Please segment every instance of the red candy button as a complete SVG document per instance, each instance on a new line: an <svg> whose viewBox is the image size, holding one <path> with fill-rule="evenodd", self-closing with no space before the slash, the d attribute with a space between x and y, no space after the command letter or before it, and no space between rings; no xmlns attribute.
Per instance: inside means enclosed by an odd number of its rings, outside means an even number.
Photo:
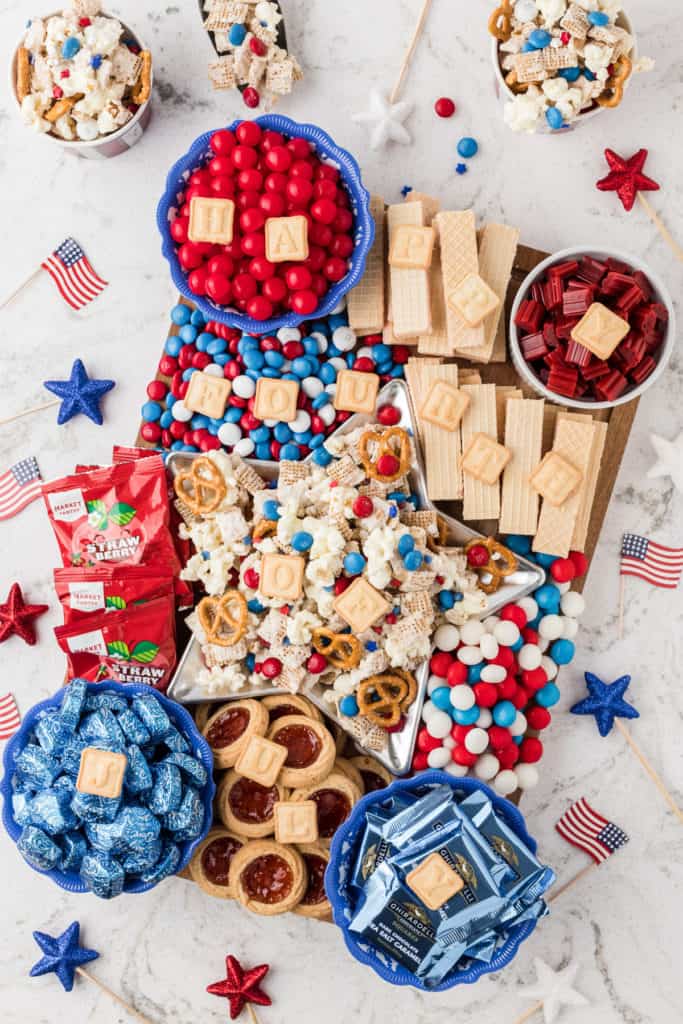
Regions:
<svg viewBox="0 0 683 1024"><path fill-rule="evenodd" d="M434 108L437 115L442 118L451 118L455 112L456 108L455 104L452 99L445 97L440 97L435 103Z"/></svg>

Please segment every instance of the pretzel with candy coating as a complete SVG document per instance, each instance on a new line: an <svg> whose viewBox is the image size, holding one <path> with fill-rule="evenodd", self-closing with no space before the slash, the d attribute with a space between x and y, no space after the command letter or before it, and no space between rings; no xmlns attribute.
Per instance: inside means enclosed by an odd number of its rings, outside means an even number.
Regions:
<svg viewBox="0 0 683 1024"><path fill-rule="evenodd" d="M410 439L406 430L397 426L392 426L379 433L374 429L364 432L358 440L358 451L361 462L368 477L381 483L392 483L399 479L406 474L409 468L411 455ZM379 471L378 466L379 461L382 457L388 455L397 461L397 469L392 474L384 474ZM373 443L378 446L373 458L370 453L369 446ZM395 450L391 443L394 439L398 439L398 451Z"/></svg>
<svg viewBox="0 0 683 1024"><path fill-rule="evenodd" d="M222 647L231 647L240 641L246 632L248 611L246 599L242 593L235 589L230 589L220 597L203 597L197 608L197 618L205 634L207 642Z"/></svg>
<svg viewBox="0 0 683 1024"><path fill-rule="evenodd" d="M320 627L313 630L312 635L312 645L317 652L325 656L334 668L348 670L357 667L361 659L363 650L362 644L356 637L349 634L336 633L325 627Z"/></svg>
<svg viewBox="0 0 683 1024"><path fill-rule="evenodd" d="M465 550L466 556L473 547L483 547L489 552L488 562L480 566L470 564L469 567L479 576L479 587L485 594L493 594L498 590L504 578L515 572L518 566L518 561L515 555L507 548L498 542L494 537L474 539L467 543ZM492 578L484 583L481 578L488 575Z"/></svg>
<svg viewBox="0 0 683 1024"><path fill-rule="evenodd" d="M226 483L218 467L206 456L201 456L193 460L190 470L181 471L175 478L174 487L177 497L194 513L198 515L205 515L215 511L221 504L227 493Z"/></svg>
<svg viewBox="0 0 683 1024"><path fill-rule="evenodd" d="M259 541L276 534L277 530L277 523L276 521L263 518L256 522L252 530L252 538L254 542Z"/></svg>
<svg viewBox="0 0 683 1024"><path fill-rule="evenodd" d="M357 700L360 714L373 724L386 729L392 728L400 721L405 703L410 694L410 685L398 670L368 677L359 684L357 692Z"/></svg>
<svg viewBox="0 0 683 1024"><path fill-rule="evenodd" d="M509 0L504 0L492 13L488 22L488 29L489 33L501 42L507 42L510 38L512 34L512 22L513 10Z"/></svg>
<svg viewBox="0 0 683 1024"><path fill-rule="evenodd" d="M605 89L610 95L603 94L598 97L596 103L603 108L615 108L620 105L623 99L625 85L631 74L633 69L632 61L626 55L622 55L618 60L614 66L612 74L605 84Z"/></svg>
<svg viewBox="0 0 683 1024"><path fill-rule="evenodd" d="M447 523L441 516L437 516L437 537L427 534L426 543L427 548L432 552L438 554L443 547L446 546L449 532Z"/></svg>

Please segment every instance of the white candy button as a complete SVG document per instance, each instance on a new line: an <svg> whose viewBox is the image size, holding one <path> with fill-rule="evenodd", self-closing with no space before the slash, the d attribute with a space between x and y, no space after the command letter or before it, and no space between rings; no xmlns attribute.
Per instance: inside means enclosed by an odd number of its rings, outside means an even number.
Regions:
<svg viewBox="0 0 683 1024"><path fill-rule="evenodd" d="M426 700L423 706L421 714L422 718L424 722L428 722L431 717L435 712L439 710L434 703L430 700Z"/></svg>
<svg viewBox="0 0 683 1024"><path fill-rule="evenodd" d="M568 592L571 588L571 581L561 582L562 583L555 582L554 586L555 585L559 591L561 595L563 595Z"/></svg>
<svg viewBox="0 0 683 1024"><path fill-rule="evenodd" d="M518 663L521 669L529 671L534 669L540 666L542 654L538 645L534 644L524 644L518 653Z"/></svg>
<svg viewBox="0 0 683 1024"><path fill-rule="evenodd" d="M321 332L312 332L308 337L313 339L316 341L319 354L322 354L327 350L328 346L328 340L325 335Z"/></svg>
<svg viewBox="0 0 683 1024"><path fill-rule="evenodd" d="M455 777L464 777L468 772L468 767L451 762L444 770L449 774Z"/></svg>
<svg viewBox="0 0 683 1024"><path fill-rule="evenodd" d="M476 723L476 725L484 729L488 729L493 722L492 712L487 708L482 708Z"/></svg>
<svg viewBox="0 0 683 1024"><path fill-rule="evenodd" d="M577 636L579 628L578 619L565 616L562 619L563 629L562 634L562 638L573 639Z"/></svg>
<svg viewBox="0 0 683 1024"><path fill-rule="evenodd" d="M236 444L242 439L242 432L238 424L229 422L222 424L218 431L218 437L222 444L226 446L231 446Z"/></svg>
<svg viewBox="0 0 683 1024"><path fill-rule="evenodd" d="M235 453L242 457L248 457L255 451L255 444L253 440L247 437L239 440L234 446Z"/></svg>
<svg viewBox="0 0 683 1024"><path fill-rule="evenodd" d="M327 426L331 426L335 419L336 412L332 404L328 403L318 410L318 415Z"/></svg>
<svg viewBox="0 0 683 1024"><path fill-rule="evenodd" d="M449 734L453 724L451 716L442 711L438 710L430 716L429 720L426 724L427 732L434 738L442 739Z"/></svg>
<svg viewBox="0 0 683 1024"><path fill-rule="evenodd" d="M488 746L488 733L482 728L475 727L468 732L465 738L464 745L469 752L475 754L483 754L486 750Z"/></svg>
<svg viewBox="0 0 683 1024"><path fill-rule="evenodd" d="M497 656L499 651L499 646L498 642L492 634L486 633L481 638L479 642L479 647L484 658L491 660Z"/></svg>
<svg viewBox="0 0 683 1024"><path fill-rule="evenodd" d="M563 614L573 618L577 618L581 616L585 609L585 599L581 594L575 591L570 591L562 596L560 606Z"/></svg>
<svg viewBox="0 0 683 1024"><path fill-rule="evenodd" d="M437 769L444 769L451 761L450 750L442 747L430 751L427 756L427 762L430 768Z"/></svg>
<svg viewBox="0 0 683 1024"><path fill-rule="evenodd" d="M311 424L311 419L310 415L306 410L300 409L297 413L296 418L287 424L290 429L293 433L302 433L308 430Z"/></svg>
<svg viewBox="0 0 683 1024"><path fill-rule="evenodd" d="M455 649L458 645L460 638L459 630L456 626L447 623L442 625L436 630L434 638L435 646L442 651L449 652Z"/></svg>
<svg viewBox="0 0 683 1024"><path fill-rule="evenodd" d="M300 329L288 327L284 327L279 329L276 336L279 341L283 344L292 341L300 341L302 336Z"/></svg>
<svg viewBox="0 0 683 1024"><path fill-rule="evenodd" d="M333 344L341 351L349 351L356 345L356 335L353 329L347 326L340 326L333 331L332 338Z"/></svg>
<svg viewBox="0 0 683 1024"><path fill-rule="evenodd" d="M531 621L536 618L539 609L536 601L530 597L525 597L516 602L519 607L524 611L527 617L527 621Z"/></svg>
<svg viewBox="0 0 683 1024"><path fill-rule="evenodd" d="M475 695L473 689L466 685L457 685L450 690L450 704L457 710L466 711L473 707L476 701Z"/></svg>
<svg viewBox="0 0 683 1024"><path fill-rule="evenodd" d="M218 364L213 363L204 367L202 372L206 374L222 378L224 375L223 367Z"/></svg>
<svg viewBox="0 0 683 1024"><path fill-rule="evenodd" d="M525 715L520 711L518 711L515 719L509 727L509 731L512 736L517 736L524 735L527 729L527 720Z"/></svg>
<svg viewBox="0 0 683 1024"><path fill-rule="evenodd" d="M482 670L480 676L482 682L493 683L499 683L503 682L507 675L506 669L502 666L498 665L486 665Z"/></svg>
<svg viewBox="0 0 683 1024"><path fill-rule="evenodd" d="M444 748L450 751L456 747L456 742L451 735L443 737L442 744Z"/></svg>
<svg viewBox="0 0 683 1024"><path fill-rule="evenodd" d="M194 412L186 407L182 401L176 401L172 407L172 415L175 420L181 422L189 422L194 415Z"/></svg>
<svg viewBox="0 0 683 1024"><path fill-rule="evenodd" d="M428 679L427 686L427 692L431 697L431 693L437 688L444 686L444 679L435 675L431 675Z"/></svg>
<svg viewBox="0 0 683 1024"><path fill-rule="evenodd" d="M484 626L487 633L494 634L495 628L497 624L501 621L498 616L492 615L487 618L484 622Z"/></svg>
<svg viewBox="0 0 683 1024"><path fill-rule="evenodd" d="M255 393L256 386L253 379L245 375L239 375L232 381L232 390L234 394L241 398L248 399L252 397Z"/></svg>
<svg viewBox="0 0 683 1024"><path fill-rule="evenodd" d="M484 753L477 761L474 767L474 773L476 777L484 781L488 781L494 778L497 774L500 768L500 764L497 757L490 753Z"/></svg>
<svg viewBox="0 0 683 1024"><path fill-rule="evenodd" d="M495 792L502 796L507 796L514 792L518 787L518 782L516 772L509 769L507 769L500 772L493 781L493 788Z"/></svg>
<svg viewBox="0 0 683 1024"><path fill-rule="evenodd" d="M314 398L318 396L323 391L324 387L323 383L319 378L310 376L305 378L302 382L301 387L307 397Z"/></svg>
<svg viewBox="0 0 683 1024"><path fill-rule="evenodd" d="M544 655L541 660L541 666L545 671L549 681L554 679L557 675L558 671L558 667L554 661L551 658Z"/></svg>
<svg viewBox="0 0 683 1024"><path fill-rule="evenodd" d="M515 772L519 788L523 790L530 789L536 786L539 780L539 773L534 764L522 763L516 766Z"/></svg>
<svg viewBox="0 0 683 1024"><path fill-rule="evenodd" d="M541 619L538 629L539 636L550 641L557 639L563 635L563 622L560 616L555 614L549 614Z"/></svg>
<svg viewBox="0 0 683 1024"><path fill-rule="evenodd" d="M467 646L461 648L457 653L457 659L464 664L470 666L479 664L482 660L481 652L478 646Z"/></svg>
<svg viewBox="0 0 683 1024"><path fill-rule="evenodd" d="M494 629L493 634L498 643L504 646L513 646L519 640L520 632L516 624L511 621L501 620L496 625Z"/></svg>
<svg viewBox="0 0 683 1024"><path fill-rule="evenodd" d="M460 629L460 634L462 642L467 645L477 645L485 632L484 625L478 620L473 619L465 622Z"/></svg>

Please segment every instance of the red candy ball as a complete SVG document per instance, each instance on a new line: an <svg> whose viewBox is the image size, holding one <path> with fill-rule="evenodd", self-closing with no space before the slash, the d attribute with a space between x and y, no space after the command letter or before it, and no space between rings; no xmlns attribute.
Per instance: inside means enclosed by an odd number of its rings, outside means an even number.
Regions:
<svg viewBox="0 0 683 1024"><path fill-rule="evenodd" d="M543 754L543 744L537 737L527 737L523 739L519 749L520 760L525 763L535 763L539 761Z"/></svg>
<svg viewBox="0 0 683 1024"><path fill-rule="evenodd" d="M373 500L368 496L360 495L353 501L352 510L355 516L359 518L365 518L371 516L374 509Z"/></svg>
<svg viewBox="0 0 683 1024"><path fill-rule="evenodd" d="M455 724L451 730L451 737L457 744L462 745L464 742L467 735L474 727L474 725L469 725Z"/></svg>
<svg viewBox="0 0 683 1024"><path fill-rule="evenodd" d="M470 565L474 567L484 567L488 562L490 557L489 552L484 545L478 544L470 548L467 553L467 560Z"/></svg>
<svg viewBox="0 0 683 1024"><path fill-rule="evenodd" d="M418 732L416 743L417 749L425 753L428 753L432 750L440 748L442 744L440 739L431 736L426 728L422 727Z"/></svg>
<svg viewBox="0 0 683 1024"><path fill-rule="evenodd" d="M558 558L550 565L550 574L555 581L561 583L569 582L575 578L576 574L576 568L571 558Z"/></svg>
<svg viewBox="0 0 683 1024"><path fill-rule="evenodd" d="M325 670L327 666L327 659L322 654L315 652L309 658L306 663L307 670L313 674L318 674Z"/></svg>
<svg viewBox="0 0 683 1024"><path fill-rule="evenodd" d="M453 762L462 766L471 767L475 765L478 759L478 755L470 752L464 747L456 747L452 749L451 755Z"/></svg>
<svg viewBox="0 0 683 1024"><path fill-rule="evenodd" d="M296 291L292 296L291 301L292 309L297 313L301 315L308 315L314 312L318 304L318 297L314 291L308 290Z"/></svg>
<svg viewBox="0 0 683 1024"><path fill-rule="evenodd" d="M214 133L211 137L210 142L210 146L213 152L218 155L223 155L231 152L235 145L235 137L232 132L225 130L221 130Z"/></svg>
<svg viewBox="0 0 683 1024"><path fill-rule="evenodd" d="M380 406L377 412L377 419L380 424L387 426L393 426L398 424L401 419L401 412L397 407L387 404Z"/></svg>
<svg viewBox="0 0 683 1024"><path fill-rule="evenodd" d="M511 603L504 606L499 613L502 620L514 622L520 630L527 624L527 616L523 609L517 605Z"/></svg>
<svg viewBox="0 0 683 1024"><path fill-rule="evenodd" d="M261 673L268 678L276 678L282 672L282 662L277 658L273 657L269 657L262 662Z"/></svg>
<svg viewBox="0 0 683 1024"><path fill-rule="evenodd" d="M446 678L448 686L455 686L467 682L467 668L462 662L455 660L450 665L446 674Z"/></svg>
<svg viewBox="0 0 683 1024"><path fill-rule="evenodd" d="M257 147L262 140L262 130L259 124L255 122L245 120L240 123L235 130L235 134L238 142L244 146Z"/></svg>
<svg viewBox="0 0 683 1024"><path fill-rule="evenodd" d="M501 726L491 725L488 730L489 742L493 749L497 751L506 747L512 743L511 736L508 729Z"/></svg>
<svg viewBox="0 0 683 1024"><path fill-rule="evenodd" d="M551 722L551 714L546 708L539 706L535 706L525 711L525 716L530 727L536 730L541 731L549 726Z"/></svg>
<svg viewBox="0 0 683 1024"><path fill-rule="evenodd" d="M144 439L149 442L155 444L159 442L162 436L162 431L157 422L155 423L147 422L142 425L141 430L141 434Z"/></svg>
<svg viewBox="0 0 683 1024"><path fill-rule="evenodd" d="M383 454L378 458L376 465L377 471L380 476L389 477L393 476L398 472L400 465L399 461L394 455L388 454Z"/></svg>
<svg viewBox="0 0 683 1024"><path fill-rule="evenodd" d="M501 749L496 751L496 755L500 763L501 768L506 769L510 769L516 764L520 757L519 749L513 742L507 746Z"/></svg>
<svg viewBox="0 0 683 1024"><path fill-rule="evenodd" d="M447 97L440 97L435 103L434 108L437 115L442 118L449 118L453 116L456 108L453 100Z"/></svg>
<svg viewBox="0 0 683 1024"><path fill-rule="evenodd" d="M323 267L323 272L326 278L333 282L341 281L347 273L347 264L345 260L334 256L327 260Z"/></svg>
<svg viewBox="0 0 683 1024"><path fill-rule="evenodd" d="M335 220L337 213L337 208L335 204L332 200L321 198L313 203L311 207L311 214L316 221L325 225L329 225Z"/></svg>
<svg viewBox="0 0 683 1024"><path fill-rule="evenodd" d="M570 551L569 557L574 564L576 571L576 577L582 577L587 571L589 566L589 562L586 556L582 552L574 551Z"/></svg>
<svg viewBox="0 0 683 1024"><path fill-rule="evenodd" d="M271 317L273 310L272 304L266 297L257 295L247 302L247 313L253 320L264 321Z"/></svg>
<svg viewBox="0 0 683 1024"><path fill-rule="evenodd" d="M444 652L438 652L433 654L430 660L430 672L435 675L441 678L446 678L452 662L451 654Z"/></svg>
<svg viewBox="0 0 683 1024"><path fill-rule="evenodd" d="M427 755L422 752L416 752L413 756L412 766L415 772L425 771L428 767Z"/></svg>
<svg viewBox="0 0 683 1024"><path fill-rule="evenodd" d="M209 274L206 279L206 291L210 298L220 305L226 305L230 300L232 296L232 287L227 277L220 274Z"/></svg>
<svg viewBox="0 0 683 1024"><path fill-rule="evenodd" d="M491 708L498 702L499 696L497 686L491 683L481 682L474 684L472 688L474 692L477 705L482 708Z"/></svg>
<svg viewBox="0 0 683 1024"><path fill-rule="evenodd" d="M540 666L532 670L523 670L521 674L522 681L525 687L534 692L541 689L549 681L544 667Z"/></svg>
<svg viewBox="0 0 683 1024"><path fill-rule="evenodd" d="M251 109L257 108L260 103L260 95L256 89L252 87L246 87L242 94L243 101L246 106Z"/></svg>
<svg viewBox="0 0 683 1024"><path fill-rule="evenodd" d="M297 265L288 268L285 273L285 280L287 287L293 291L298 291L309 288L312 280L312 276L309 270L303 266Z"/></svg>

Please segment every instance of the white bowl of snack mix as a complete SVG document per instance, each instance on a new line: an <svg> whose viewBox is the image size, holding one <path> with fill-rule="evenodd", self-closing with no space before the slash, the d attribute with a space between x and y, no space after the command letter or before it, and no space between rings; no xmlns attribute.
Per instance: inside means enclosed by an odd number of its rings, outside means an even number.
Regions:
<svg viewBox="0 0 683 1024"><path fill-rule="evenodd" d="M635 72L649 70L653 63L647 59L637 60L637 46L630 20L622 9L620 0L503 0L490 16L489 30L493 37L491 49L497 92L505 101L504 120L514 131L528 134L566 131L606 109L614 109L619 106Z"/></svg>
<svg viewBox="0 0 683 1024"><path fill-rule="evenodd" d="M132 147L142 135L151 115L150 101L153 79L151 54L125 24L101 10L99 0L72 0L71 6L47 16L28 20L22 40L14 53L10 71L11 86L24 122L35 130L81 156L103 158L115 156Z"/></svg>

